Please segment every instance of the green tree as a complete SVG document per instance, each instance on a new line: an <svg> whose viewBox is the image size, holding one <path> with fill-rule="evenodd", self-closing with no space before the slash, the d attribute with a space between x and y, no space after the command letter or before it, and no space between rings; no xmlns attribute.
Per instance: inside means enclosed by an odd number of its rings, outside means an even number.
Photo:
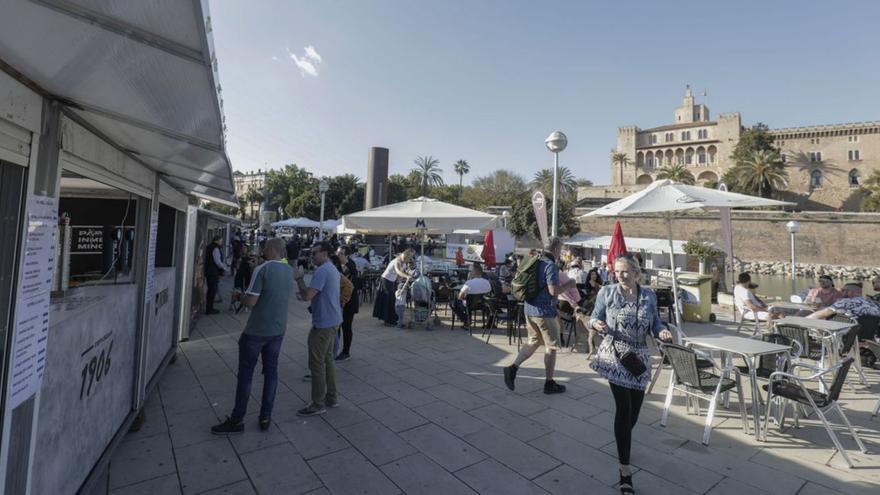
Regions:
<svg viewBox="0 0 880 495"><path fill-rule="evenodd" d="M259 204L263 202L265 198L262 192L258 189L254 188L250 188L244 195L243 199L252 209L257 208ZM255 220L252 217L251 220Z"/></svg>
<svg viewBox="0 0 880 495"><path fill-rule="evenodd" d="M730 157L734 164L739 164L744 163L749 160L755 151L772 151L776 150L774 143L775 137L769 132L769 128L764 124L759 122L750 128L743 131Z"/></svg>
<svg viewBox="0 0 880 495"><path fill-rule="evenodd" d="M463 189L463 175L470 173L470 166L466 160L460 159L454 163L453 167L456 174L460 175L459 189Z"/></svg>
<svg viewBox="0 0 880 495"><path fill-rule="evenodd" d="M389 204L401 202L411 198L410 191L413 187L410 177L399 174L392 174L388 180L388 196L387 200Z"/></svg>
<svg viewBox="0 0 880 495"><path fill-rule="evenodd" d="M756 150L743 161L735 166L736 175L738 182L748 193L756 194L760 197L772 197L775 192L786 188L788 183L788 174L778 152L771 149L769 150Z"/></svg>
<svg viewBox="0 0 880 495"><path fill-rule="evenodd" d="M289 164L280 170L272 170L267 172L265 189L268 197L268 201L269 209L274 211L280 206L286 211L288 206L293 199L301 195L308 190L317 188L318 181L311 172L299 167L295 164Z"/></svg>
<svg viewBox="0 0 880 495"><path fill-rule="evenodd" d="M422 196L426 196L429 187L443 185L442 170L439 166L439 160L431 156L419 156L414 161L416 167L412 169L411 173L417 177Z"/></svg>
<svg viewBox="0 0 880 495"><path fill-rule="evenodd" d="M695 184L695 178L691 172L683 165L676 164L672 165L668 165L660 169L657 175L657 179L669 179L684 184L691 185Z"/></svg>
<svg viewBox="0 0 880 495"><path fill-rule="evenodd" d="M239 208L223 204L210 201L205 204L204 208L208 210L223 214L225 215L234 216L239 212Z"/></svg>
<svg viewBox="0 0 880 495"><path fill-rule="evenodd" d="M544 193L547 198L552 198L553 182L553 169L547 168L536 172L530 184L534 189L539 190ZM576 193L577 181L570 169L566 167L559 167L558 176L558 189L561 196L570 196L574 193Z"/></svg>
<svg viewBox="0 0 880 495"><path fill-rule="evenodd" d="M866 212L880 212L880 171L875 170L863 183L859 190L864 196L860 205L861 211Z"/></svg>
<svg viewBox="0 0 880 495"><path fill-rule="evenodd" d="M505 169L499 169L487 175L475 178L471 186L463 191L463 201L473 207L480 208L493 205L504 206L510 205L512 198L520 196L528 196L528 187L524 178L515 172Z"/></svg>
<svg viewBox="0 0 880 495"><path fill-rule="evenodd" d="M527 235L540 239L540 234L531 199L528 195L520 195L513 198L511 215L507 222L508 229L514 236L519 237ZM557 214L558 228L558 234L563 237L569 237L579 232L579 224L574 214L574 201L570 198L561 198ZM548 208L548 235L551 224Z"/></svg>
<svg viewBox="0 0 880 495"><path fill-rule="evenodd" d="M623 173L624 169L631 161L626 153L612 153L612 163L618 166L619 174L619 178L620 184L624 184Z"/></svg>

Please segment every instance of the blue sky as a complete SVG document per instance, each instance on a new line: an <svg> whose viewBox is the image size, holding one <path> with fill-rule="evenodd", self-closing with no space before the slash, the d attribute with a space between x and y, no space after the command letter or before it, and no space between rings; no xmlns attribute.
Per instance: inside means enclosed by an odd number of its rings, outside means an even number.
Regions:
<svg viewBox="0 0 880 495"><path fill-rule="evenodd" d="M559 159L579 176L601 184L609 181L609 150L616 145L616 127L635 124L643 128L669 123L688 82L713 112L741 112L745 126L761 121L773 127L880 120L878 47L880 43L880 2L756 1L718 2L703 1L555 2L483 0L391 1L244 1L223 0L210 3L228 130L228 150L235 169L250 170L296 163L320 176L352 173L364 178L369 147L390 147L391 173L407 173L418 154L439 157L446 181L458 183L451 164L465 158L472 166L466 181L500 168L510 168L530 178L535 171L552 165L552 156L542 141L557 128L568 134L569 146Z"/></svg>

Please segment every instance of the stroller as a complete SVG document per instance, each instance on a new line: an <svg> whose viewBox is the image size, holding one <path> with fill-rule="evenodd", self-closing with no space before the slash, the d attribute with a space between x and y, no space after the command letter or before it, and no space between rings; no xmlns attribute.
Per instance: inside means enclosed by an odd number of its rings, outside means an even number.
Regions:
<svg viewBox="0 0 880 495"><path fill-rule="evenodd" d="M431 277L421 274L417 269L411 278L410 297L413 306L412 315L412 321L419 324L424 323L427 331L432 331L430 318L434 308L434 296Z"/></svg>

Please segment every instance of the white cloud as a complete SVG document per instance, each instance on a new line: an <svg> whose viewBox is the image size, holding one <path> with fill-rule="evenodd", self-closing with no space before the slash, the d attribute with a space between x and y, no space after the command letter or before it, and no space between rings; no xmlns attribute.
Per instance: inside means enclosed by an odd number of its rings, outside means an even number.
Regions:
<svg viewBox="0 0 880 495"><path fill-rule="evenodd" d="M295 64L300 70L302 77L307 76L318 77L319 73L318 69L322 61L321 55L317 52L313 46L309 45L304 48L304 54L301 58L288 49L288 54Z"/></svg>
<svg viewBox="0 0 880 495"><path fill-rule="evenodd" d="M273 56L272 55L271 60L276 61L280 60L279 59L277 56Z"/></svg>

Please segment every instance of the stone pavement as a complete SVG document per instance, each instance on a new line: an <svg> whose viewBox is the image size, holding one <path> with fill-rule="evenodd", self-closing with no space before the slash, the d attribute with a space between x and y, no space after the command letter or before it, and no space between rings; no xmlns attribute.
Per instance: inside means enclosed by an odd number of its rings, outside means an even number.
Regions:
<svg viewBox="0 0 880 495"><path fill-rule="evenodd" d="M226 438L210 435L209 428L230 412L234 394L238 336L248 315L221 314L201 319L191 340L181 344L177 362L169 366L146 409L147 422L139 432L130 433L113 456L105 489L112 495L157 494L473 494L614 494L618 475L612 424L613 402L606 383L588 368L583 353L560 352L557 378L569 387L565 395L543 396L543 360L540 351L520 369L515 393L504 388L501 371L518 349L502 335L493 336L489 342L446 325L432 332L386 328L369 316L371 305L366 303L356 320L352 360L337 365L341 407L316 418L298 418L294 413L308 401L310 384L301 380L307 369L305 343L309 315L302 301L290 304L290 323L280 362L280 381L271 430L261 433L256 424L262 376L256 374L245 434ZM772 426L766 444L742 433L735 397L729 410L719 408L708 449L700 444L704 416L686 415L683 398L677 396L666 428L658 426L667 382L663 377L647 399L634 434L634 482L639 494L861 494L880 493L880 455L861 455L849 435L839 435L858 467L847 470L819 422L804 419L800 428L780 433ZM870 452L880 453L880 418L871 419L870 410L880 390L880 372L869 370L870 390L854 383L844 394L844 407L851 421L860 429ZM690 335L708 331L708 326L688 324Z"/></svg>

